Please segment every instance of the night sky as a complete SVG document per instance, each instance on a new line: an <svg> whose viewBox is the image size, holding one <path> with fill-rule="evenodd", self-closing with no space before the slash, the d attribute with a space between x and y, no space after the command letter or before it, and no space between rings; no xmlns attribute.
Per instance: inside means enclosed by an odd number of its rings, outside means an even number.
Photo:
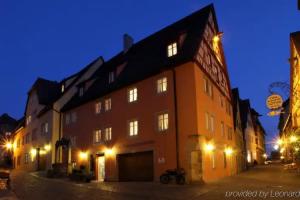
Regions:
<svg viewBox="0 0 300 200"><path fill-rule="evenodd" d="M186 16L210 3L214 3L220 29L224 34L223 41L232 87L240 87L241 98L250 98L252 106L263 115L261 119L268 135L267 142L271 140L277 132L277 118L271 118L266 115L268 111L265 105L265 100L268 95L268 87L270 83L277 81L289 81L289 34L300 29L300 13L297 9L296 0L253 0L249 1L233 0L197 0L128 0L124 1L118 0L90 0L86 1L78 0L54 0L48 1L34 0L22 1L0 0L0 88L1 92L0 105L0 113L6 112L17 118L23 116L27 92L37 77L41 77L53 80L59 80L81 69L94 59L101 55L107 60L122 49L122 35L127 32L137 41Z"/></svg>

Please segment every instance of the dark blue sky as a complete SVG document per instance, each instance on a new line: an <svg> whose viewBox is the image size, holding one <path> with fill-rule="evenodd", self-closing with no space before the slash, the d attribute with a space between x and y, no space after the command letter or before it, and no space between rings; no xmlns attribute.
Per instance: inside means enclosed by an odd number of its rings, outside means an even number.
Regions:
<svg viewBox="0 0 300 200"><path fill-rule="evenodd" d="M268 85L275 81L289 81L289 33L300 29L300 11L297 11L296 0L253 0L249 1L233 0L162 0L128 0L124 1L118 0L90 0L86 1L78 0L54 0L48 1L34 0L22 1L0 0L0 7L0 113L7 112L18 119L23 114L27 91L38 76L54 80L59 80L77 71L101 54L106 60L122 49L122 34L129 33L137 41L210 3L214 3L220 28L224 33L223 40L232 86L239 87L242 98L250 98L253 107L257 109L265 117L261 118L269 137L276 133L277 119L265 116L267 112L265 105L265 100L268 94Z"/></svg>

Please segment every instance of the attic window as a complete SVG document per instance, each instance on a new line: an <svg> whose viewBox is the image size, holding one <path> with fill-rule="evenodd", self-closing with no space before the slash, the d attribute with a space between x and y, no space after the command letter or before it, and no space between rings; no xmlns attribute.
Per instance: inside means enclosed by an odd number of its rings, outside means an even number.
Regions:
<svg viewBox="0 0 300 200"><path fill-rule="evenodd" d="M80 87L79 90L79 96L83 96L84 92L84 88L82 87Z"/></svg>
<svg viewBox="0 0 300 200"><path fill-rule="evenodd" d="M173 43L168 45L167 51L168 53L168 57L171 57L177 54L177 43L175 42Z"/></svg>
<svg viewBox="0 0 300 200"><path fill-rule="evenodd" d="M65 90L65 85L63 83L61 87L61 92L63 93Z"/></svg>
<svg viewBox="0 0 300 200"><path fill-rule="evenodd" d="M114 72L112 71L113 72L109 72L109 83L115 82L114 81L114 77L115 79L114 74Z"/></svg>

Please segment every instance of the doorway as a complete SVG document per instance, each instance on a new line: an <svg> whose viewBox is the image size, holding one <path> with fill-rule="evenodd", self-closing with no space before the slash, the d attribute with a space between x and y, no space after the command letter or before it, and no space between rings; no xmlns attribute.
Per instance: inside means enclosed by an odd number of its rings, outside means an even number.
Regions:
<svg viewBox="0 0 300 200"><path fill-rule="evenodd" d="M194 182L202 182L202 152L200 151L192 151L190 155L191 155L190 159L191 165L190 164L191 170L191 181Z"/></svg>
<svg viewBox="0 0 300 200"><path fill-rule="evenodd" d="M98 156L97 159L97 180L103 182L105 178L105 158L103 154L102 156Z"/></svg>

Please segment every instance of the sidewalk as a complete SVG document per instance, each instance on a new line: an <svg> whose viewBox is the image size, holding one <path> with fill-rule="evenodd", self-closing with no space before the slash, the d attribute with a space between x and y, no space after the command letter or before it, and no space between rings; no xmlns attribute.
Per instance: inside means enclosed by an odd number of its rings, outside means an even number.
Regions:
<svg viewBox="0 0 300 200"><path fill-rule="evenodd" d="M18 199L12 191L6 190L0 190L0 200L18 200Z"/></svg>
<svg viewBox="0 0 300 200"><path fill-rule="evenodd" d="M177 185L173 183L171 184L165 185L158 182L99 182L93 181L90 183L80 183L72 182L68 179L52 179L46 178L45 173L39 172L31 173L31 175L37 178L43 179L45 181L60 182L62 183L74 185L78 187L94 190L95 189L115 193L121 194L128 195L142 196L146 198L157 199L161 198L168 199L193 199L202 195L210 191L210 187L207 185L199 184Z"/></svg>

